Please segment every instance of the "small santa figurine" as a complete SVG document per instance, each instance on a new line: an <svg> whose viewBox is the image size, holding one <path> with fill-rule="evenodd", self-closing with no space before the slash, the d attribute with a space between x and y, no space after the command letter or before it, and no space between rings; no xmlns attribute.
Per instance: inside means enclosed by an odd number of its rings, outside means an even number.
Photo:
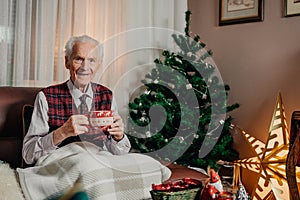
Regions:
<svg viewBox="0 0 300 200"><path fill-rule="evenodd" d="M221 182L220 176L218 174L214 169L210 169L210 177L208 181L209 181L205 186L203 189L201 197L201 199L205 200L209 200L216 199L219 193L222 192L223 192L223 186Z"/></svg>

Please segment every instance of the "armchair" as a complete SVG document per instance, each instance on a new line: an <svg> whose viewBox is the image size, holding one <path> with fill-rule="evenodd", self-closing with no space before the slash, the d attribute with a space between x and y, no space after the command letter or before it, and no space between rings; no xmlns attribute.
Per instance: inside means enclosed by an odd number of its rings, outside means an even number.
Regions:
<svg viewBox="0 0 300 200"><path fill-rule="evenodd" d="M298 200L300 199L297 182L296 167L296 166L300 166L300 111L294 111L291 118L290 140L289 152L287 157L286 166L286 175L290 191L290 194L291 200Z"/></svg>

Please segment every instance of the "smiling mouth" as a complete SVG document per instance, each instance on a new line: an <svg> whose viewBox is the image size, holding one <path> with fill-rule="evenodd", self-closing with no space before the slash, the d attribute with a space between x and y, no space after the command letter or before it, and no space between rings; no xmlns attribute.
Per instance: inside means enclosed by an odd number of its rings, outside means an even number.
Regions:
<svg viewBox="0 0 300 200"><path fill-rule="evenodd" d="M91 74L87 73L88 74L82 73L77 73L77 75L82 76L89 76Z"/></svg>

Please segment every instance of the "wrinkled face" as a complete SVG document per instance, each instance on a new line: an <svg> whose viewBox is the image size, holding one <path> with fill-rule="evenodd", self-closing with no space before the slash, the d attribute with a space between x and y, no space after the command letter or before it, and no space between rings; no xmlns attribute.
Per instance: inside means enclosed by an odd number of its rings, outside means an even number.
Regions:
<svg viewBox="0 0 300 200"><path fill-rule="evenodd" d="M85 92L88 84L91 82L97 70L101 64L101 61L99 57L99 51L95 44L88 42L78 42L74 44L70 58L66 57L65 58L65 65L68 70L69 70L71 79L76 87L82 91L83 92Z"/></svg>

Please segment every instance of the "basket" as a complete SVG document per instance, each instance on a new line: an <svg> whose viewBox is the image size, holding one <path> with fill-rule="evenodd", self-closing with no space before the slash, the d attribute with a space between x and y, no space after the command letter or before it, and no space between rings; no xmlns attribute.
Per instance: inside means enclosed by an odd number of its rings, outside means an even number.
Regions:
<svg viewBox="0 0 300 200"><path fill-rule="evenodd" d="M175 180L162 184L157 184L159 185L152 184L152 190L150 191L152 199L155 200L190 200L199 199L203 186L201 181L194 179L188 178L184 178L179 180Z"/></svg>
<svg viewBox="0 0 300 200"><path fill-rule="evenodd" d="M189 189L178 191L173 192L155 191L154 190L150 191L152 199L155 200L193 200L200 196L201 190L201 188L192 188L194 189Z"/></svg>

